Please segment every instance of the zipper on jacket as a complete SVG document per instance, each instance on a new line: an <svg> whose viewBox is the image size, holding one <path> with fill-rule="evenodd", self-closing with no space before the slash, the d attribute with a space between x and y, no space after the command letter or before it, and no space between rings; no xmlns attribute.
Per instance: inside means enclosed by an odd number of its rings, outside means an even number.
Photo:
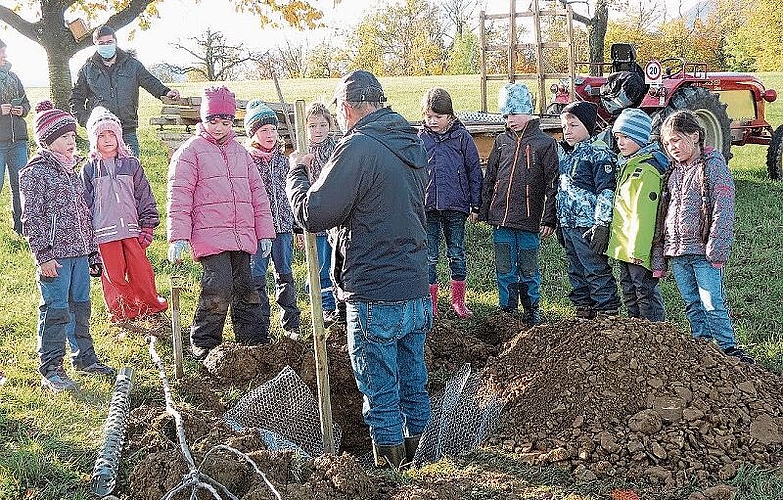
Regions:
<svg viewBox="0 0 783 500"><path fill-rule="evenodd" d="M527 173L525 189L526 197L525 201L526 207L527 218L531 218L530 199L530 185L529 181L530 177L530 170L531 166L530 159L530 146L528 143L526 146L526 161Z"/></svg>
<svg viewBox="0 0 783 500"><path fill-rule="evenodd" d="M509 178L509 183L507 188L505 204L505 210L503 219L501 225L505 225L507 219L510 206L510 199L513 183L516 167L517 162L519 157L519 153L521 145L521 134L517 141L517 145L516 147L512 164L512 167Z"/></svg>

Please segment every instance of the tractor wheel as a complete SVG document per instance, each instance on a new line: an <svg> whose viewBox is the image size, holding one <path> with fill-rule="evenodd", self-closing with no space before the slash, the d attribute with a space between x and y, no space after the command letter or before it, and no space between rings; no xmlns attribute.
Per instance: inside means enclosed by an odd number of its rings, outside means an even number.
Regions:
<svg viewBox="0 0 783 500"><path fill-rule="evenodd" d="M779 180L783 179L783 126L781 124L773 134L772 139L767 152L767 164L769 176L773 180Z"/></svg>
<svg viewBox="0 0 783 500"><path fill-rule="evenodd" d="M705 144L722 152L727 161L731 158L731 122L726 110L726 104L721 103L718 97L706 89L699 87L687 87L677 90L671 97L668 105L660 111L652 115L653 135L655 139L659 138L660 128L665 118L675 111L687 109L693 111L700 120L706 131Z"/></svg>

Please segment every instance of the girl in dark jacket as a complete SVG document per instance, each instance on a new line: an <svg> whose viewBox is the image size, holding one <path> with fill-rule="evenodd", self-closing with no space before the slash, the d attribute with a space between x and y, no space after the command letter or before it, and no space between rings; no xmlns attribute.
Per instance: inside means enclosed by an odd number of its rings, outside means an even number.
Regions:
<svg viewBox="0 0 783 500"><path fill-rule="evenodd" d="M440 236L442 231L445 238L451 276L451 305L460 318L470 317L472 313L465 304L466 281L465 226L468 217L475 223L480 203L481 188L483 179L478 152L470 134L454 114L451 97L443 88L432 88L422 98L423 125L419 133L427 150L429 177L426 193L425 203L427 222L429 279L433 313L437 315L438 282L436 269L439 255Z"/></svg>

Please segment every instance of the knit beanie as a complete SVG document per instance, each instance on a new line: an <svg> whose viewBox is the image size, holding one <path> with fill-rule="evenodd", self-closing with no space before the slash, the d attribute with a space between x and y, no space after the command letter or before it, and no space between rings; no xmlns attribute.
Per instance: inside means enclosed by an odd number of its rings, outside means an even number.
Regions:
<svg viewBox="0 0 783 500"><path fill-rule="evenodd" d="M117 117L107 109L101 106L96 106L90 115L87 122L86 127L90 144L90 156L96 158L100 156L97 146L97 141L99 136L102 132L107 130L113 132L116 138L118 146L117 151L118 157L124 157L131 156L131 152L124 142L123 137L121 123Z"/></svg>
<svg viewBox="0 0 783 500"><path fill-rule="evenodd" d="M583 101L576 101L565 106L561 112L561 116L564 114L571 114L577 117L579 120L585 127L591 136L594 134L597 120L597 105L591 102Z"/></svg>
<svg viewBox="0 0 783 500"><path fill-rule="evenodd" d="M649 145L652 128L651 118L643 111L637 108L626 108L620 114L616 120L612 128L612 133L621 133L634 141L640 146L644 146Z"/></svg>
<svg viewBox="0 0 783 500"><path fill-rule="evenodd" d="M202 121L208 121L209 118L217 116L232 117L236 116L236 101L235 96L226 86L220 87L212 87L205 89L201 100L200 115Z"/></svg>
<svg viewBox="0 0 783 500"><path fill-rule="evenodd" d="M76 132L77 128L77 123L74 117L62 110L55 108L52 102L47 99L38 103L35 108L36 114L34 126L35 139L40 146L48 146L58 138L63 135L69 132Z"/></svg>
<svg viewBox="0 0 783 500"><path fill-rule="evenodd" d="M277 127L279 122L275 111L270 108L262 101L257 98L248 102L246 106L246 112L244 120L244 124L247 136L252 137L261 126L271 124Z"/></svg>
<svg viewBox="0 0 783 500"><path fill-rule="evenodd" d="M518 114L531 115L533 112L532 98L528 88L524 83L508 83L500 89L498 96L498 102L499 112L504 116L512 114Z"/></svg>

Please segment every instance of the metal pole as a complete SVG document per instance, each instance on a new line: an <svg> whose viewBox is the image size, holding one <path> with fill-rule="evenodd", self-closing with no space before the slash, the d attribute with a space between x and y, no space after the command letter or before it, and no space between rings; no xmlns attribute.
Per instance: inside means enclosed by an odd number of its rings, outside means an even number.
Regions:
<svg viewBox="0 0 783 500"><path fill-rule="evenodd" d="M315 235L309 232L305 232L305 250L308 267L309 291L315 358L321 428L323 438L324 452L331 455L336 453L333 433L328 364L321 297L321 292L319 266ZM296 148L302 154L307 151L305 112L305 100L296 100L295 105Z"/></svg>
<svg viewBox="0 0 783 500"><path fill-rule="evenodd" d="M184 375L183 366L183 351L180 320L180 291L182 287L180 282L182 278L175 274L171 276L170 282L171 284L171 299L170 303L171 307L172 335L172 344L174 357L175 371L175 379L178 380L182 379Z"/></svg>

